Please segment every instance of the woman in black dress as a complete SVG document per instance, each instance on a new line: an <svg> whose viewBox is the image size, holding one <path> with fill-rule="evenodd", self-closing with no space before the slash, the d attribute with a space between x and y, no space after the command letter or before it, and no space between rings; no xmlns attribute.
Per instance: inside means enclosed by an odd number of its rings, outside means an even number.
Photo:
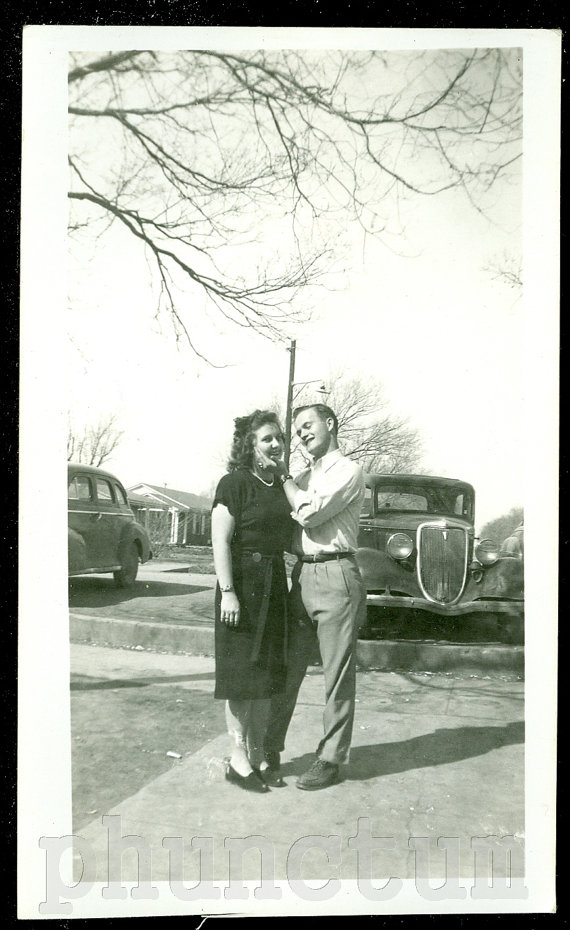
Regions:
<svg viewBox="0 0 570 930"><path fill-rule="evenodd" d="M269 785L283 784L280 778L270 772L263 753L263 741L271 696L284 690L287 642L286 611L287 582L282 550L289 547L292 528L290 509L281 482L262 462L264 456L280 461L284 451L283 433L274 412L257 410L250 415L236 419L228 473L218 483L212 510L212 541L217 581L215 600L215 647L216 669L215 697L226 701L226 722L234 745L225 778L250 791L266 792Z"/></svg>

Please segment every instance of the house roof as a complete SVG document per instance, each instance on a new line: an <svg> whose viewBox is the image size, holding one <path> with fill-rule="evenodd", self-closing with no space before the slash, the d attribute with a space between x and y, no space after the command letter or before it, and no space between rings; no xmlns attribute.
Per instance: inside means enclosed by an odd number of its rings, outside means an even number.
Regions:
<svg viewBox="0 0 570 930"><path fill-rule="evenodd" d="M132 487L128 492L131 497L131 491L139 497L148 499L150 497L163 503L168 506L177 506L182 509L206 512L211 509L212 501L211 499L190 493L169 488L142 483ZM147 494L144 493L143 489L148 490Z"/></svg>
<svg viewBox="0 0 570 930"><path fill-rule="evenodd" d="M127 496L130 503L138 504L142 504L148 507L151 503L153 508L166 511L168 510L168 504L160 500L153 498L151 498L147 495L140 494L127 490Z"/></svg>

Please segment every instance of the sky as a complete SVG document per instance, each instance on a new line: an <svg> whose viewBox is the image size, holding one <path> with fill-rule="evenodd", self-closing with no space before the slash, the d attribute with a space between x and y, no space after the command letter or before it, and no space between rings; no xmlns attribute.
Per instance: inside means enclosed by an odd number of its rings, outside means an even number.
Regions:
<svg viewBox="0 0 570 930"><path fill-rule="evenodd" d="M469 481L475 486L477 527L515 507L524 506L524 445L523 316L522 294L494 278L488 266L502 262L504 254L520 259L522 246L521 172L509 185L499 182L486 213L480 215L460 192L454 191L399 203L399 234L381 239L363 235L357 223L347 227L348 250L333 261L328 286L311 290L312 319L285 334L297 342L295 381L328 380L335 369L377 378L389 409L419 432L423 447L422 470ZM227 368L212 368L197 359L186 345L176 346L168 319L154 320L155 302L146 261L127 233L113 227L98 240L96 252L74 242L70 249L68 280L70 300L67 318L66 375L71 420L76 430L112 413L124 434L118 449L105 464L129 487L142 482L206 494L223 473L234 417L286 397L289 360L286 341L276 344L226 325L206 335L206 305L196 308L191 331L201 337L211 359L226 361Z"/></svg>

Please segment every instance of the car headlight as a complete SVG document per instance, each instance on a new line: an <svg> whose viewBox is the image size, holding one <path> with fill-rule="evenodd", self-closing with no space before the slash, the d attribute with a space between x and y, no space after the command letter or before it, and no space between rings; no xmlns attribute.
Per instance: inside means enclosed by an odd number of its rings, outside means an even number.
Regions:
<svg viewBox="0 0 570 930"><path fill-rule="evenodd" d="M499 546L491 539L483 539L476 545L475 553L477 560L484 566L490 565L497 561L499 554Z"/></svg>
<svg viewBox="0 0 570 930"><path fill-rule="evenodd" d="M409 557L413 550L414 544L412 540L407 534L401 533L395 533L389 537L386 546L387 551L390 556L397 560L403 560Z"/></svg>

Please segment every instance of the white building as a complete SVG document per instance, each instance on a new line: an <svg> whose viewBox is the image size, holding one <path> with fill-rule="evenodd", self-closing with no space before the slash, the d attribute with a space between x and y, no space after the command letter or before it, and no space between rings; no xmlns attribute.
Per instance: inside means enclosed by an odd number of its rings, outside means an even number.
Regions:
<svg viewBox="0 0 570 930"><path fill-rule="evenodd" d="M151 536L159 526L165 529L168 543L174 545L209 544L211 540L211 500L191 493L142 483L127 489L129 501L137 519L147 530Z"/></svg>

